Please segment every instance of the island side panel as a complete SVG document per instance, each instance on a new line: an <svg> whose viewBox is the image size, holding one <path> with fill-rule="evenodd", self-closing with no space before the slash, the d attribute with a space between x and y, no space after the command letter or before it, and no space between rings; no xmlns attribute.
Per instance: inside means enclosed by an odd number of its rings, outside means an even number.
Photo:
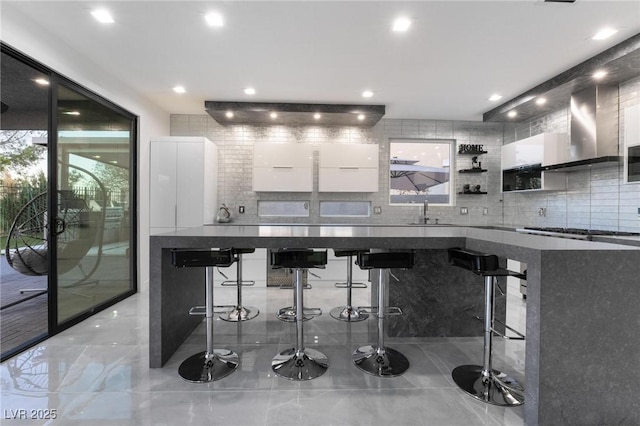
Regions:
<svg viewBox="0 0 640 426"><path fill-rule="evenodd" d="M150 262L150 283L149 290L150 294L149 349L149 363L151 368L158 368L163 366L192 332L202 322L203 316L194 316L187 314L192 306L203 306L205 299L205 275L204 268L174 268L171 262L171 248L158 248L151 243Z"/></svg>
<svg viewBox="0 0 640 426"><path fill-rule="evenodd" d="M399 281L390 278L389 289L390 306L397 306L402 309L403 315L389 317L387 332L391 337L462 337L483 336L483 323L477 320L476 316L482 317L484 312L484 278L469 271L449 264L447 250L416 250L416 261L413 269L392 271ZM495 296L495 318L504 322L506 311L506 297L497 290ZM505 279L500 279L500 285L505 289ZM500 325L496 322L496 328L501 329Z"/></svg>
<svg viewBox="0 0 640 426"><path fill-rule="evenodd" d="M549 251L542 253L540 316L540 378L538 423L542 425L563 424L595 425L600 424L640 424L640 369L638 365L640 357L640 251Z"/></svg>

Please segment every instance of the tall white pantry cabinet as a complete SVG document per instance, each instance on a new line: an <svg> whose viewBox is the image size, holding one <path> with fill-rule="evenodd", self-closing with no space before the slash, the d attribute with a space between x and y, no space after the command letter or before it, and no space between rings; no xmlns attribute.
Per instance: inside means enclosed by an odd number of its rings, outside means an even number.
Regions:
<svg viewBox="0 0 640 426"><path fill-rule="evenodd" d="M150 235L174 231L214 222L216 210L218 150L216 144L204 137L158 137L150 140L150 221Z"/></svg>

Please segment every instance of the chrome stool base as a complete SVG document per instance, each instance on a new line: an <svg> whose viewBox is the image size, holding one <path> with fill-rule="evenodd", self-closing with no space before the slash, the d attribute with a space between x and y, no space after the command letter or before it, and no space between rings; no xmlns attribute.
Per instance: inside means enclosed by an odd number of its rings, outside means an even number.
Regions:
<svg viewBox="0 0 640 426"><path fill-rule="evenodd" d="M211 355L204 351L193 355L181 363L178 370L179 375L186 381L194 383L207 383L221 379L232 373L239 366L239 357L237 353L226 349L215 349Z"/></svg>
<svg viewBox="0 0 640 426"><path fill-rule="evenodd" d="M320 376L326 372L328 368L328 359L324 354L316 350L306 348L301 351L296 351L296 348L290 348L280 353L273 358L272 363L272 370L279 376L289 380L301 381L313 379Z"/></svg>
<svg viewBox="0 0 640 426"><path fill-rule="evenodd" d="M380 377L392 377L401 375L409 369L409 361L403 354L391 348L380 348L367 345L359 348L353 353L352 358L356 366L364 372Z"/></svg>
<svg viewBox="0 0 640 426"><path fill-rule="evenodd" d="M464 365L455 368L452 372L452 377L455 383L464 391L473 397L483 402L499 406L518 406L524 404L524 388L514 379L501 372L494 370L488 375L483 374L483 367L476 365Z"/></svg>
<svg viewBox="0 0 640 426"><path fill-rule="evenodd" d="M296 307L290 306L279 309L276 313L276 317L280 320L286 322L296 322ZM320 308L303 308L303 316L302 320L307 321L313 318L322 314Z"/></svg>
<svg viewBox="0 0 640 426"><path fill-rule="evenodd" d="M350 322L356 322L366 320L369 316L369 314L361 311L354 307L341 306L333 308L330 312L331 317L338 320Z"/></svg>
<svg viewBox="0 0 640 426"><path fill-rule="evenodd" d="M256 307L248 306L236 306L229 312L219 316L220 319L226 321L230 322L234 322L245 321L250 320L258 316L260 310Z"/></svg>

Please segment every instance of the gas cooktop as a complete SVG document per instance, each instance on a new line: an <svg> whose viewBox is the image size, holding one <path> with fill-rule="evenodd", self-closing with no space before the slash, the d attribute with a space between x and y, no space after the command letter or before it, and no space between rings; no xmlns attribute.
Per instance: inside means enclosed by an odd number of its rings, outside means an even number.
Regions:
<svg viewBox="0 0 640 426"><path fill-rule="evenodd" d="M594 236L640 236L640 233L619 231L603 230L592 229L574 228L548 227L527 227L515 229L517 232L560 237L589 240Z"/></svg>

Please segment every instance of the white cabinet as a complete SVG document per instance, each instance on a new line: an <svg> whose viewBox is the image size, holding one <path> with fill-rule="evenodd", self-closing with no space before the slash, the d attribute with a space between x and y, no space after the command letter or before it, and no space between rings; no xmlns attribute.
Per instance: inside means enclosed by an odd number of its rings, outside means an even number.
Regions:
<svg viewBox="0 0 640 426"><path fill-rule="evenodd" d="M217 195L217 171L218 153L216 145L205 137L161 137L150 140L150 212L149 223L151 235L186 228L200 226L214 221Z"/></svg>
<svg viewBox="0 0 640 426"><path fill-rule="evenodd" d="M319 175L319 192L378 192L378 179L379 153L377 144L322 144L320 148Z"/></svg>
<svg viewBox="0 0 640 426"><path fill-rule="evenodd" d="M640 183L640 105L634 106L625 108L624 113L624 127L623 131L624 141L624 169L625 183Z"/></svg>
<svg viewBox="0 0 640 426"><path fill-rule="evenodd" d="M568 135L564 134L548 133L543 133L502 146L502 170L506 170L514 168L539 164L543 166L559 164L569 161L569 142Z"/></svg>
<svg viewBox="0 0 640 426"><path fill-rule="evenodd" d="M560 190L566 188L566 173L554 171L541 171L544 166L565 163L569 157L569 141L566 134L544 133L517 141L503 146L501 152L502 184L502 192L519 191Z"/></svg>
<svg viewBox="0 0 640 426"><path fill-rule="evenodd" d="M254 145L253 166L253 191L284 192L311 192L313 188L313 148L310 144L287 143L258 143Z"/></svg>

